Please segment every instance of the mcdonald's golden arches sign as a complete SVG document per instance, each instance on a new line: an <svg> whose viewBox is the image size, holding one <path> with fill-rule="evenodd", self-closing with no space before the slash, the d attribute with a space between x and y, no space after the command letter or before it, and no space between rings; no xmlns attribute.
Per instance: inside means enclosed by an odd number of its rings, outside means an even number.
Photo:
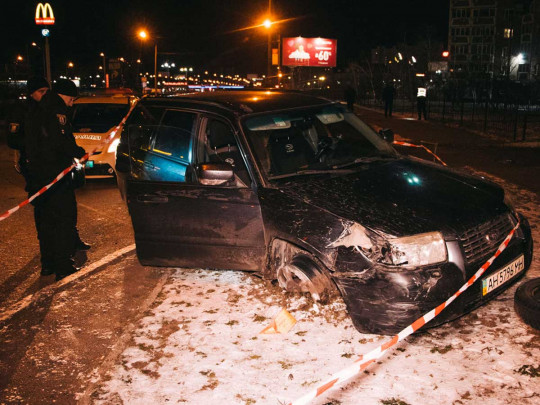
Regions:
<svg viewBox="0 0 540 405"><path fill-rule="evenodd" d="M52 8L49 3L38 3L35 14L35 20L36 24L41 25L54 25L55 20Z"/></svg>

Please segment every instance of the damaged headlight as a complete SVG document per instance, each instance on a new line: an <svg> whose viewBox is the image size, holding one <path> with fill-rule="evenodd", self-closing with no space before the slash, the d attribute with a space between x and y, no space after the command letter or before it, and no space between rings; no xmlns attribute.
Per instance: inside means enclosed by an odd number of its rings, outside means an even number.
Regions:
<svg viewBox="0 0 540 405"><path fill-rule="evenodd" d="M364 255L372 261L394 266L409 266L413 267L433 264L443 262L447 260L447 254L446 245L443 237L440 232L432 232L403 237L395 238L389 235L377 233L357 223L343 223L344 229L339 237L326 247L335 248L342 246L353 248Z"/></svg>
<svg viewBox="0 0 540 405"><path fill-rule="evenodd" d="M394 265L421 266L443 262L447 260L447 254L446 245L441 232L430 232L421 234L399 238L387 239L385 245L381 250L383 264Z"/></svg>

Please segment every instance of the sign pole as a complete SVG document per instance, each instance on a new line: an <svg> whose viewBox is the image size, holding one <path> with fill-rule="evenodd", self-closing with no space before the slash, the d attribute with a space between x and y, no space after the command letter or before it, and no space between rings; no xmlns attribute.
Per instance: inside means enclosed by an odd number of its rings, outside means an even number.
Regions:
<svg viewBox="0 0 540 405"><path fill-rule="evenodd" d="M48 82L51 83L51 73L50 60L50 56L49 43L48 36L46 36L45 39L45 49L46 69L46 77Z"/></svg>
<svg viewBox="0 0 540 405"><path fill-rule="evenodd" d="M35 23L38 25L54 25L55 21L54 14L52 8L49 3L41 4L43 3L38 3L35 12ZM45 65L44 67L47 80L51 85L52 74L51 76L50 57L49 41L48 39L50 32L47 28L42 29L42 34L45 38Z"/></svg>

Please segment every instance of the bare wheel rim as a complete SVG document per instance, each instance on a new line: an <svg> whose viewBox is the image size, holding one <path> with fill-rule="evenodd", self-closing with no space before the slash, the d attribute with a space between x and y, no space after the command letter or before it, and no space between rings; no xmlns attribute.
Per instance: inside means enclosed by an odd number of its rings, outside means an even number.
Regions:
<svg viewBox="0 0 540 405"><path fill-rule="evenodd" d="M302 293L307 292L311 294L314 300L319 301L321 291L314 282L312 278L316 278L317 274L309 270L304 270L296 265L295 266L294 261L280 267L277 272L277 277L279 285L288 292L298 292Z"/></svg>

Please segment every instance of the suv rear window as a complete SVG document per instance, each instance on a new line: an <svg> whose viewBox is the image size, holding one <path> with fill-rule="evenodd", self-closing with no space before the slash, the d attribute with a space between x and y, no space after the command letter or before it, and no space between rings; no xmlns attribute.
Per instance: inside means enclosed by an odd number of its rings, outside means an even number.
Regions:
<svg viewBox="0 0 540 405"><path fill-rule="evenodd" d="M82 103L73 105L73 132L83 132L104 133L113 127L119 124L129 110L129 104L108 104L92 103L84 104Z"/></svg>

